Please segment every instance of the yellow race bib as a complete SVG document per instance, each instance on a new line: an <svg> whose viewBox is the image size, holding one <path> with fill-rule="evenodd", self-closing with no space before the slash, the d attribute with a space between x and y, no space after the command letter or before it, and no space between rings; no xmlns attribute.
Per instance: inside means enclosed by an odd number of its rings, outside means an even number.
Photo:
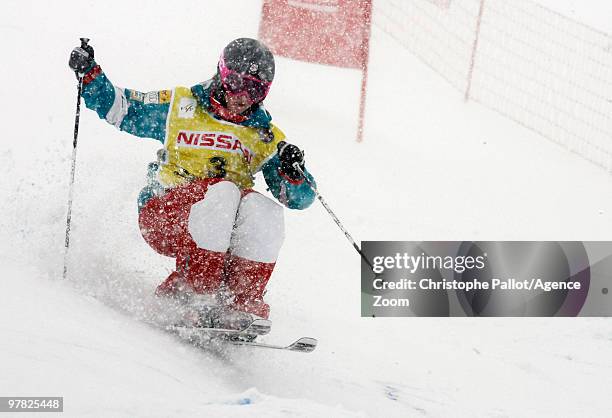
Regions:
<svg viewBox="0 0 612 418"><path fill-rule="evenodd" d="M284 134L275 126L271 124L272 139L259 129L217 120L199 105L189 89L185 87L176 87L173 92L166 126L165 155L158 177L164 187L174 187L198 179L223 177L243 189L253 187L253 176L276 151L277 144L285 138Z"/></svg>

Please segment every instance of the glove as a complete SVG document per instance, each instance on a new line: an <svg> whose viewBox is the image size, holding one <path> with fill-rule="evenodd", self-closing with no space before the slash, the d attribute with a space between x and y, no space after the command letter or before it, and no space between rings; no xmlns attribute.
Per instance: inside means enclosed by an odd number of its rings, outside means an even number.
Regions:
<svg viewBox="0 0 612 418"><path fill-rule="evenodd" d="M305 169L304 152L294 145L286 143L285 141L281 141L277 146L278 153L281 165L281 172L293 181L298 181L302 179L302 175L298 169L293 165L296 164L303 170Z"/></svg>
<svg viewBox="0 0 612 418"><path fill-rule="evenodd" d="M86 73L84 72L91 67L94 61L94 48L84 42L80 47L77 47L73 49L70 55L69 63L69 67L74 71L80 74Z"/></svg>

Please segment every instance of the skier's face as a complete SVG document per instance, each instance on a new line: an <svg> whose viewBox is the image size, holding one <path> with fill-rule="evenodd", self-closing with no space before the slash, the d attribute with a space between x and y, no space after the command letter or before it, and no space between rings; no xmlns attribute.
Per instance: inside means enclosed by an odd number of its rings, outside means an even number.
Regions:
<svg viewBox="0 0 612 418"><path fill-rule="evenodd" d="M227 109L231 112L238 115L241 114L252 106L253 102L249 96L247 92L237 93L226 93L226 97Z"/></svg>

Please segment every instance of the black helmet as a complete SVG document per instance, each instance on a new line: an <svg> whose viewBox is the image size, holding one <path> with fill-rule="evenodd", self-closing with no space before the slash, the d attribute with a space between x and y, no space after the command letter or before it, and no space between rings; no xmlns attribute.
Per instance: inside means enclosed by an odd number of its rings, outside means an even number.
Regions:
<svg viewBox="0 0 612 418"><path fill-rule="evenodd" d="M221 57L224 61L227 68L238 73L253 76L265 82L272 82L275 71L275 67L274 56L267 46L257 40L249 38L238 38L229 43L223 50Z"/></svg>
<svg viewBox="0 0 612 418"><path fill-rule="evenodd" d="M223 50L217 68L218 78L227 94L247 92L255 104L261 102L268 94L275 71L274 55L263 43L251 38L239 38L229 43Z"/></svg>

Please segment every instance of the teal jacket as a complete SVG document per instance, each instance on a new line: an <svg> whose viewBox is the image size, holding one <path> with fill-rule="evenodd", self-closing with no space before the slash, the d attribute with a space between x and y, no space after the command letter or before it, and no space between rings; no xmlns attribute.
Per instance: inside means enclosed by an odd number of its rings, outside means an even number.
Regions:
<svg viewBox="0 0 612 418"><path fill-rule="evenodd" d="M163 144L166 136L166 121L170 108L169 102L163 98L166 91L143 93L135 90L119 88L113 85L98 65L94 63L84 76L82 96L88 108L97 112L98 116L119 129L138 137L155 139ZM269 190L282 204L291 209L304 209L310 206L316 197L314 192L307 182L303 180L296 182L285 177L280 169L280 158L275 155L260 168ZM272 119L270 113L260 104L241 125L252 127L257 129L268 130ZM159 166L155 163L150 163L148 176L149 182L140 194L138 204L139 210L152 197L160 193L162 187L155 181L155 171ZM197 99L199 105L208 110L210 106L210 88L211 80L191 87L192 92ZM315 185L314 177L305 169L305 174L310 182Z"/></svg>

